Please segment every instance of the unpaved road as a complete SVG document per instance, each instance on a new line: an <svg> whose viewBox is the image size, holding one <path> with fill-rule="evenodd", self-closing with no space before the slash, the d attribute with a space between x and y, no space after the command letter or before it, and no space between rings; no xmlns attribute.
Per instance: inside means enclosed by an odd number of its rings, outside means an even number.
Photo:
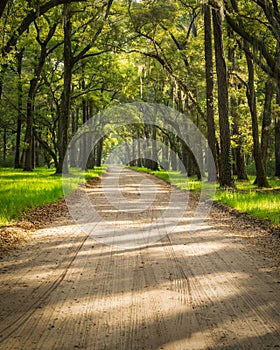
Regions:
<svg viewBox="0 0 280 350"><path fill-rule="evenodd" d="M97 241L93 236L84 234L74 223L70 216L56 220L50 227L46 226L36 232L33 239L20 248L2 257L0 261L1 277L0 306L0 349L49 349L131 350L138 349L179 349L183 350L202 349L274 349L280 347L279 275L273 261L259 253L247 240L229 232L219 217L210 219L196 231L187 231L187 225L191 216L191 209L187 208L184 218L173 232L158 241L152 242L146 247L120 249ZM117 229L114 234L130 229L133 235L128 238L133 241L136 232L141 232L141 227L159 216L170 197L172 190L180 199L180 191L174 190L159 180L154 180L158 193L153 205L141 211L130 213L114 208L104 196L100 186L87 189L93 204L103 218ZM144 179L153 179L149 176L126 170L122 173L120 185L123 195L131 201L139 197L138 184ZM114 169L107 175L107 179L114 175Z"/></svg>

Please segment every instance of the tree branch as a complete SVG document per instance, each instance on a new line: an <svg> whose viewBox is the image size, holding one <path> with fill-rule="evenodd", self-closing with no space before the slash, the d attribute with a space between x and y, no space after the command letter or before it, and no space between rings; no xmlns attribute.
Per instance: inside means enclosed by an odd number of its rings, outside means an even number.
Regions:
<svg viewBox="0 0 280 350"><path fill-rule="evenodd" d="M2 17L3 13L8 2L8 0L1 0L0 5L0 19Z"/></svg>
<svg viewBox="0 0 280 350"><path fill-rule="evenodd" d="M36 19L37 18L41 16L47 12L51 9L59 5L67 3L85 1L87 0L51 0L46 3L47 4L42 5L36 9L35 10L31 10L22 21L18 28L14 31L10 39L7 43L2 49L2 55L5 56L16 46L18 39L29 27Z"/></svg>

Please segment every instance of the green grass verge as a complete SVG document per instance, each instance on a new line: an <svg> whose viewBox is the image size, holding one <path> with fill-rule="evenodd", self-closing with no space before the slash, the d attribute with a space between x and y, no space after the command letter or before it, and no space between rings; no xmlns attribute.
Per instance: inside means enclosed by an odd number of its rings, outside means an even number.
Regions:
<svg viewBox="0 0 280 350"><path fill-rule="evenodd" d="M273 224L280 225L280 192L266 191L262 192L254 190L251 190L247 192L230 191L228 190L222 191L218 190L216 194L216 199L225 204L238 210L242 212L248 213L258 218L265 219L271 221Z"/></svg>
<svg viewBox="0 0 280 350"><path fill-rule="evenodd" d="M18 218L22 213L29 209L48 204L56 201L63 197L62 176L52 176L54 173L54 169L38 168L31 172L24 172L18 168L17 170L10 168L0 168L0 196L1 200L0 205L0 226L6 225L13 220ZM79 183L82 183L91 178L99 176L107 168L103 167L99 167L89 171L85 175L81 172L76 171L75 176L66 181L65 187L68 193L69 193L77 188Z"/></svg>
<svg viewBox="0 0 280 350"><path fill-rule="evenodd" d="M263 190L259 190L253 183L255 177L249 177L249 181L236 181L236 190L221 190L217 184L216 193L214 199L223 203L242 212L250 214L255 217L268 220L275 225L280 225L280 179L269 179L269 184L271 185L271 189ZM194 191L200 191L202 186L202 182L192 178L187 178L185 175L178 172L161 170L159 171L152 171L146 168L132 167L130 168L140 171L149 173L166 180L180 189ZM205 178L203 184L204 188L208 188Z"/></svg>

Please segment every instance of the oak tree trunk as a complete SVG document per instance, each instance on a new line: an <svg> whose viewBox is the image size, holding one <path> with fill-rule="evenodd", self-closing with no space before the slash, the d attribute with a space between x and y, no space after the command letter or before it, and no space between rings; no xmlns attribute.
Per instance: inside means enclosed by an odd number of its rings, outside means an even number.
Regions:
<svg viewBox="0 0 280 350"><path fill-rule="evenodd" d="M280 116L276 114L275 117L275 141L275 175L276 177L280 177ZM279 81L277 88L277 93L276 102L279 107L280 105L280 83Z"/></svg>
<svg viewBox="0 0 280 350"><path fill-rule="evenodd" d="M7 153L7 129L8 128L4 127L3 132L3 161L7 160L6 159Z"/></svg>
<svg viewBox="0 0 280 350"><path fill-rule="evenodd" d="M72 72L72 57L71 38L72 30L70 8L70 4L65 4L63 11L64 33L64 50L63 54L64 68L64 81L62 97L61 105L61 109L58 130L59 153L59 157L58 166L56 170L56 174L60 174L64 171L66 174L68 171L67 167L63 168L64 157L65 157L67 151L68 141L68 131L69 123L71 108L70 109L71 101Z"/></svg>
<svg viewBox="0 0 280 350"><path fill-rule="evenodd" d="M253 154L255 163L256 171L256 175L255 184L259 187L269 187L269 185L266 176L265 169L263 164L261 148L259 139L258 120L257 116L256 97L255 89L254 84L254 68L253 63L251 59L245 51L248 69L248 84L246 93L250 110L252 122L253 147Z"/></svg>
<svg viewBox="0 0 280 350"><path fill-rule="evenodd" d="M208 181L211 182L216 182L216 173L218 168L217 159L216 137L215 133L214 110L214 89L213 66L213 60L212 37L212 33L211 16L210 7L205 4L204 7L204 38L205 60L206 82L206 92L207 114L207 138L209 150L208 148L207 153L207 159ZM210 157L209 152L211 152L213 157L216 169L214 168L212 163L209 160Z"/></svg>
<svg viewBox="0 0 280 350"><path fill-rule="evenodd" d="M22 78L21 73L22 75L22 62L24 50L21 50L17 56L17 73L18 77L17 92L17 100L18 98L17 105L18 109L17 116L17 125L16 136L15 157L14 165L15 169L16 169L21 167L20 160L20 153L21 131L22 127L23 105L23 93Z"/></svg>
<svg viewBox="0 0 280 350"><path fill-rule="evenodd" d="M245 157L244 153L243 148L244 141L240 129L240 116L238 112L238 106L241 101L238 101L234 94L232 94L229 100L230 108L230 114L232 118L232 135L235 142L235 146L232 150L233 160L233 174L236 175L238 180L248 180L245 161ZM236 48L230 45L228 48L228 57L230 64L230 72L235 72L238 68L236 62ZM233 32L231 28L228 28L228 36L233 39ZM238 91L239 85L234 80L233 87L235 91Z"/></svg>
<svg viewBox="0 0 280 350"><path fill-rule="evenodd" d="M272 99L274 91L274 84L271 78L269 77L265 85L265 98L263 114L262 123L261 145L262 159L266 174L267 172L268 149L271 131L272 114L271 107Z"/></svg>
<svg viewBox="0 0 280 350"><path fill-rule="evenodd" d="M23 168L24 171L31 171L34 169L33 156L33 150L34 134L33 129L34 111L35 97L38 79L37 81L37 76L30 81L30 83L29 90L27 99L26 116L26 123L25 144L26 144L25 149L25 154Z"/></svg>
<svg viewBox="0 0 280 350"><path fill-rule="evenodd" d="M224 53L222 26L221 13L217 10L213 9L212 11L214 34L215 51L216 65L218 88L218 97L219 117L220 137L221 159L221 168L219 181L221 187L234 187L234 182L232 173L231 156L230 133L229 119L228 112L228 84L227 71Z"/></svg>

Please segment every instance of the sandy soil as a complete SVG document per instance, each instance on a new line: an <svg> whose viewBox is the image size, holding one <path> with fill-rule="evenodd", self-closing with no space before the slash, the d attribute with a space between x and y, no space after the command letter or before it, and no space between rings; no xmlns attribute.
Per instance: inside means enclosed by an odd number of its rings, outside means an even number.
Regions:
<svg viewBox="0 0 280 350"><path fill-rule="evenodd" d="M105 350L164 349L188 350L197 349L274 349L280 347L280 322L279 295L280 279L277 259L246 237L252 237L256 240L264 234L263 229L256 233L253 225L243 223L220 208L213 208L210 217L197 231L191 231L187 229L195 202L191 197L183 219L172 233L144 247L137 247L137 233L141 234L143 227L161 217L172 193L180 200L181 192L150 176L126 170L122 174L120 183L122 194L130 201L139 200L139 183L144 180L153 180L154 184L149 191L157 191L153 205L131 213L118 209L106 199L100 185L86 187L93 205L106 224L93 235L86 234L77 227L70 215L63 215L57 218L53 215L52 222L35 231L32 238L18 248L2 255L0 262L1 283L0 298L0 349L43 349L54 350L82 349ZM105 240L113 236L116 243L130 241L130 248L106 245L95 239ZM114 169L105 176L109 182L114 174Z"/></svg>

